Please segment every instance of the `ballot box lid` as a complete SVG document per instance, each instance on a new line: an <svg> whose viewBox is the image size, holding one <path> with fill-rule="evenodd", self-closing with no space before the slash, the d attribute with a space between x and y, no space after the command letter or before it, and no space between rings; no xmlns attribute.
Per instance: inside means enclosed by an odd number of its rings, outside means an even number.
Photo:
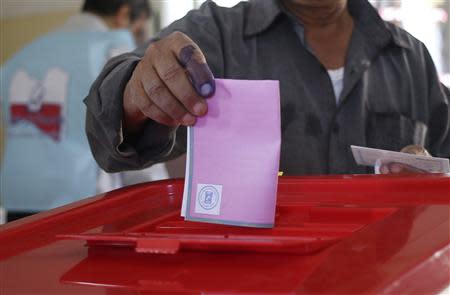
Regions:
<svg viewBox="0 0 450 295"><path fill-rule="evenodd" d="M450 284L450 177L443 175L397 176L344 175L313 177L281 177L279 181L275 228L269 229L255 229L185 221L179 216L183 189L183 180L169 180L138 185L118 190L1 226L0 231L0 277L2 294L248 294L412 294L438 293Z"/></svg>

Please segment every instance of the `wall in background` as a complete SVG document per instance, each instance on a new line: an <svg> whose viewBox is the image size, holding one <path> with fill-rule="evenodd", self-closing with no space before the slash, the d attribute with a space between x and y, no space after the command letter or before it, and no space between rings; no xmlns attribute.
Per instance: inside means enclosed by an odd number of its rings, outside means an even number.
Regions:
<svg viewBox="0 0 450 295"><path fill-rule="evenodd" d="M76 10L80 7L83 0L0 0L1 14L1 18L7 18L41 13L44 14L54 12L68 11L72 11Z"/></svg>
<svg viewBox="0 0 450 295"><path fill-rule="evenodd" d="M60 1L50 0L0 0L0 63L2 64L25 45L41 35L56 29L61 25L72 15L78 12L84 0L64 0ZM155 16L150 25L150 33L153 34L160 26L160 11L165 2L170 2L171 7L179 6L179 2L191 2L194 0L150 0L154 8ZM185 15L177 15L171 18L178 17Z"/></svg>
<svg viewBox="0 0 450 295"><path fill-rule="evenodd" d="M53 30L64 23L72 14L76 13L76 10L71 10L67 11L55 11L46 13L30 14L26 14L7 17L1 19L0 33L1 37L0 44L0 63L3 63L13 55L25 45L41 35Z"/></svg>
<svg viewBox="0 0 450 295"><path fill-rule="evenodd" d="M83 0L65 0L61 1L49 0L0 0L0 19L1 23L0 30L0 62L2 63L9 58L22 47L39 36L53 30L65 22L69 16L78 11Z"/></svg>

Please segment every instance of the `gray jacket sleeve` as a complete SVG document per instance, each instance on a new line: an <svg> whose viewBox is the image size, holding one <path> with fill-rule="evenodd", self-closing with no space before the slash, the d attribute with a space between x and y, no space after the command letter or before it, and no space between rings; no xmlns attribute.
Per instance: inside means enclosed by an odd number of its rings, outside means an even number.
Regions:
<svg viewBox="0 0 450 295"><path fill-rule="evenodd" d="M432 110L429 126L430 130L429 139L429 149L431 154L436 157L450 158L450 90L442 84L436 83L430 90L432 95L434 95L433 99L440 98Z"/></svg>
<svg viewBox="0 0 450 295"><path fill-rule="evenodd" d="M149 120L139 138L131 140L124 138L122 130L123 102L123 93L126 85L149 44L166 36L175 31L181 31L190 37L204 51L209 66L216 77L221 75L223 64L220 33L214 16L218 6L208 1L198 10L192 11L184 18L172 24L161 32L144 46L139 48L133 52L122 55L112 59L108 62L97 79L92 86L88 95L84 101L87 107L86 120L86 132L94 157L100 166L107 172L113 172L142 169L157 163L175 158L183 154L186 150L186 127L172 128L166 127Z"/></svg>
<svg viewBox="0 0 450 295"><path fill-rule="evenodd" d="M429 132L427 148L433 156L437 157L450 158L450 90L445 86L439 82L439 78L435 67L431 57L424 46L424 59L426 63L426 68L428 80L428 93L430 116L428 124Z"/></svg>

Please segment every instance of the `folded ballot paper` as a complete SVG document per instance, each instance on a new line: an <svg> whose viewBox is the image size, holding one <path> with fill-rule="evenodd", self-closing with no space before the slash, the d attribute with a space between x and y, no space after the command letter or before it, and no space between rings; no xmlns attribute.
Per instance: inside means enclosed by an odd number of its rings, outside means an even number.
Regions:
<svg viewBox="0 0 450 295"><path fill-rule="evenodd" d="M450 173L449 159L432 157L385 150L356 146L351 146L353 155L357 164L364 166L371 166L375 167L375 173L380 175L379 168L383 163L392 163L394 162L404 164L424 171L430 173Z"/></svg>
<svg viewBox="0 0 450 295"><path fill-rule="evenodd" d="M205 117L199 118L195 126L188 128L187 161L182 211L182 215L187 220L241 226L269 228L274 226L281 138L280 125L280 98L278 81L257 81L216 79L216 94L208 100L208 113Z"/></svg>

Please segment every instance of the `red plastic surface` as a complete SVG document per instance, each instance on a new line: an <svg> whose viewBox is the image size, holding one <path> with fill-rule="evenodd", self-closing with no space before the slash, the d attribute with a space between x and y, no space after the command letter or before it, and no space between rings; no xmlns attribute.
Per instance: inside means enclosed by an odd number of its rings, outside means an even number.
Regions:
<svg viewBox="0 0 450 295"><path fill-rule="evenodd" d="M58 236L64 239L86 240L90 246L130 247L139 253L168 254L175 254L182 250L213 251L226 252L277 253L310 254L323 249L335 243L366 225L387 216L395 211L395 209L351 208L322 208L290 201L286 202L281 201L277 203L276 226L272 229L255 229L185 221L177 211L161 217L156 220L151 220L120 232L96 234L75 234Z"/></svg>
<svg viewBox="0 0 450 295"><path fill-rule="evenodd" d="M177 217L180 208L183 185L181 180L144 184L116 191L9 224L0 227L0 294L276 294L430 294L438 292L450 284L450 177L441 175L421 176L338 176L291 178L280 178L279 187L277 225L273 230L240 228L185 222ZM303 242L304 251L290 253L272 241L282 237L290 237L331 242L309 251ZM109 237L104 245L95 240L95 247L86 247L85 241L62 240L56 236L73 234ZM194 235L216 236L220 243L202 243ZM241 239L241 251L235 252L235 240L227 241L227 236ZM261 244L254 238L262 236L273 238ZM172 255L161 255L141 252L178 252ZM116 238L121 236L128 239L123 243ZM276 250L265 253L270 245ZM137 248L137 239L142 239L141 244ZM121 245L111 246L111 240ZM191 240L182 242L187 237Z"/></svg>

